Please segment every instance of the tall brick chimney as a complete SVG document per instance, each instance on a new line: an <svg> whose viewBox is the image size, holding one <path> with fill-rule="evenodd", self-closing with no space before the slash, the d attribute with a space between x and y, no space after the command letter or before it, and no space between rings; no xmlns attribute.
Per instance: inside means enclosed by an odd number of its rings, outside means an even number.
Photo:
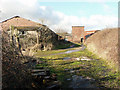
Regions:
<svg viewBox="0 0 120 90"><path fill-rule="evenodd" d="M72 26L72 38L74 42L80 42L82 37L83 39L84 37L84 26Z"/></svg>

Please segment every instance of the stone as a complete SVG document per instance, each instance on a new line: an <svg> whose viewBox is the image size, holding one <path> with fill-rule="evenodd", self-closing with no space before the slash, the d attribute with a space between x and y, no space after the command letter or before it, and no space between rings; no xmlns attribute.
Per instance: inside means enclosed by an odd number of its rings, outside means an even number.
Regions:
<svg viewBox="0 0 120 90"><path fill-rule="evenodd" d="M71 60L71 58L70 57L67 57L63 58L63 60Z"/></svg>
<svg viewBox="0 0 120 90"><path fill-rule="evenodd" d="M58 81L54 81L52 82L51 82L49 86L47 88L49 89L56 88L60 87L61 83Z"/></svg>
<svg viewBox="0 0 120 90"><path fill-rule="evenodd" d="M87 60L85 61L93 60L87 57L81 57L81 60Z"/></svg>
<svg viewBox="0 0 120 90"><path fill-rule="evenodd" d="M50 79L52 77L48 76L43 77L46 79Z"/></svg>
<svg viewBox="0 0 120 90"><path fill-rule="evenodd" d="M81 59L79 58L74 58L79 61Z"/></svg>
<svg viewBox="0 0 120 90"><path fill-rule="evenodd" d="M74 89L75 88L96 88L96 86L92 84L91 79L93 78L87 77L85 78L82 76L73 75L72 77L72 81L69 87Z"/></svg>
<svg viewBox="0 0 120 90"><path fill-rule="evenodd" d="M34 69L30 71L34 72L39 72L48 71L48 69Z"/></svg>
<svg viewBox="0 0 120 90"><path fill-rule="evenodd" d="M47 74L45 72L42 72L38 73L32 73L33 76L45 76Z"/></svg>
<svg viewBox="0 0 120 90"><path fill-rule="evenodd" d="M67 81L70 81L72 79L68 78Z"/></svg>

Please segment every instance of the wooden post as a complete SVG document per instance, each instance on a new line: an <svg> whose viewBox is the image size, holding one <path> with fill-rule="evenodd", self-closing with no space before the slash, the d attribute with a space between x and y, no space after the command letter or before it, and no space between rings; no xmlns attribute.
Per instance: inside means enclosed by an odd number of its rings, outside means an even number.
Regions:
<svg viewBox="0 0 120 90"><path fill-rule="evenodd" d="M14 44L14 27L12 26L10 26L11 33L10 37L11 35L11 39L13 46Z"/></svg>
<svg viewBox="0 0 120 90"><path fill-rule="evenodd" d="M16 41L16 45L19 49L19 40L18 31L16 27L15 32Z"/></svg>
<svg viewBox="0 0 120 90"><path fill-rule="evenodd" d="M39 44L40 32L41 29L42 31L42 27L38 27L40 28L36 31L37 33L37 44Z"/></svg>
<svg viewBox="0 0 120 90"><path fill-rule="evenodd" d="M12 38L13 34L12 31L12 26L10 26L10 40L12 43Z"/></svg>
<svg viewBox="0 0 120 90"><path fill-rule="evenodd" d="M39 31L35 31L37 32L37 44L39 44Z"/></svg>

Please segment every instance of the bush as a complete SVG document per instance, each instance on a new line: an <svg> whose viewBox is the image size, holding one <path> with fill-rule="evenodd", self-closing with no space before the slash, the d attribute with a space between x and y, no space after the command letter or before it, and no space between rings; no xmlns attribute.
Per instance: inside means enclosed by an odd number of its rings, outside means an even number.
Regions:
<svg viewBox="0 0 120 90"><path fill-rule="evenodd" d="M2 63L2 87L5 88L30 88L32 87L31 83L33 82L32 78L25 65L21 64L21 60L23 60L23 58L20 54L18 48L14 46L14 45L10 43L9 39L9 35L8 37L7 33L3 32L2 41L2 60L3 58Z"/></svg>

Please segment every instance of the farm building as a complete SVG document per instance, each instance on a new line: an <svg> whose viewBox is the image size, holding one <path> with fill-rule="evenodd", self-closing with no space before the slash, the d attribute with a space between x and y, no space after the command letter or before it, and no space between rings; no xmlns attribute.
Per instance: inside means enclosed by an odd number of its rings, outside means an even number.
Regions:
<svg viewBox="0 0 120 90"><path fill-rule="evenodd" d="M13 17L2 22L1 23L2 31L4 31L8 32L9 36L10 36L10 40L12 40L15 44L19 46L19 45L23 47L21 48L26 48L37 44L38 47L39 45L39 49L44 50L50 50L54 48L59 42L58 37L58 35L51 30L46 26L41 24L27 19L17 16Z"/></svg>
<svg viewBox="0 0 120 90"><path fill-rule="evenodd" d="M84 30L84 26L72 26L72 34L70 35L71 34L66 34L62 37L65 37L66 40L73 42L80 42L87 39L89 37L98 31L99 31L101 30L96 30L86 31Z"/></svg>
<svg viewBox="0 0 120 90"><path fill-rule="evenodd" d="M85 31L85 35L84 38L85 40L92 35L97 32L101 30L92 30L90 31Z"/></svg>
<svg viewBox="0 0 120 90"><path fill-rule="evenodd" d="M72 41L75 42L80 42L82 38L83 40L84 37L84 32L85 34L84 30L84 26L72 26Z"/></svg>
<svg viewBox="0 0 120 90"><path fill-rule="evenodd" d="M1 23L2 30L7 31L9 34L10 32L10 28L11 26L18 27L24 27L22 28L26 27L31 28L35 27L39 27L43 25L42 24L35 22L32 21L21 17L19 16L15 16L2 22ZM21 31L18 33L25 34L26 34L26 30L22 31ZM33 29L33 32L29 31L29 33L35 34L36 33Z"/></svg>
<svg viewBox="0 0 120 90"><path fill-rule="evenodd" d="M62 41L62 39L63 39L67 41L72 41L72 35L66 32L62 32L64 33L57 33Z"/></svg>

